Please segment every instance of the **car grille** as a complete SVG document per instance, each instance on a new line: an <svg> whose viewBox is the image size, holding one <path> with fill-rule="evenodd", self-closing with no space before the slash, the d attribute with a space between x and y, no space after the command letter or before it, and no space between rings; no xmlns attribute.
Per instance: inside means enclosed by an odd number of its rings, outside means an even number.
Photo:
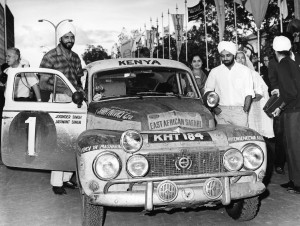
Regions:
<svg viewBox="0 0 300 226"><path fill-rule="evenodd" d="M224 172L225 170L223 166L223 156L225 151L213 150L211 151L206 151L178 153L161 153L149 154L145 156L149 163L149 171L146 177L172 176L181 175L191 175L198 174L213 173Z"/></svg>

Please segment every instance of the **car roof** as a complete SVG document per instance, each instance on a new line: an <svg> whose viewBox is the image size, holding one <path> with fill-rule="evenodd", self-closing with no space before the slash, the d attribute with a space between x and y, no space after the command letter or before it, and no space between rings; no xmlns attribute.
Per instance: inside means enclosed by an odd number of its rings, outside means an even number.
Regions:
<svg viewBox="0 0 300 226"><path fill-rule="evenodd" d="M120 69L124 68L141 66L150 67L165 67L176 68L190 71L190 69L184 64L178 61L171 60L167 59L155 58L120 58L116 59L111 59L96 61L91 63L86 66L86 68L89 72L90 75L95 73L96 72L104 70Z"/></svg>

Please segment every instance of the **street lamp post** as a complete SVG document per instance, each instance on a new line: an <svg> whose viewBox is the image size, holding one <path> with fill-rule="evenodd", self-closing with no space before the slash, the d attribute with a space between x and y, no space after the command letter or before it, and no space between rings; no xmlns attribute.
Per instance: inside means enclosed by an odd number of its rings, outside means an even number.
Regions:
<svg viewBox="0 0 300 226"><path fill-rule="evenodd" d="M46 19L41 19L37 21L40 22L44 22L44 21L48 22L54 27L55 31L55 46L57 46L57 29L60 24L65 21L71 22L74 20L70 19L65 19L61 21L56 25L52 22Z"/></svg>

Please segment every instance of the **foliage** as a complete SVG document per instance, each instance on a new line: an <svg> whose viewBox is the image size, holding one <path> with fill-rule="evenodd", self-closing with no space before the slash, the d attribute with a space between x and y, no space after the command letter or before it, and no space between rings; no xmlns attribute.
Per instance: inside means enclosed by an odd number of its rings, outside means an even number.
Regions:
<svg viewBox="0 0 300 226"><path fill-rule="evenodd" d="M88 64L95 61L100 60L108 59L111 57L107 55L107 50L106 50L100 45L96 46L92 45L87 45L87 48L83 54L82 57L85 63Z"/></svg>

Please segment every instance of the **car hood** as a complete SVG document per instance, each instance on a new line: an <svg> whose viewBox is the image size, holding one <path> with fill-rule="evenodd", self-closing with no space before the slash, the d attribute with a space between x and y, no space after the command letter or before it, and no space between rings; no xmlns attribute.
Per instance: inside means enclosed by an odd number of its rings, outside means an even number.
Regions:
<svg viewBox="0 0 300 226"><path fill-rule="evenodd" d="M176 130L177 132L194 130L201 131L213 130L215 126L214 120L212 115L199 99L184 98L176 97L141 97L137 98L117 99L90 103L88 111L88 129L102 129L117 130L136 129L140 131L172 131Z"/></svg>

